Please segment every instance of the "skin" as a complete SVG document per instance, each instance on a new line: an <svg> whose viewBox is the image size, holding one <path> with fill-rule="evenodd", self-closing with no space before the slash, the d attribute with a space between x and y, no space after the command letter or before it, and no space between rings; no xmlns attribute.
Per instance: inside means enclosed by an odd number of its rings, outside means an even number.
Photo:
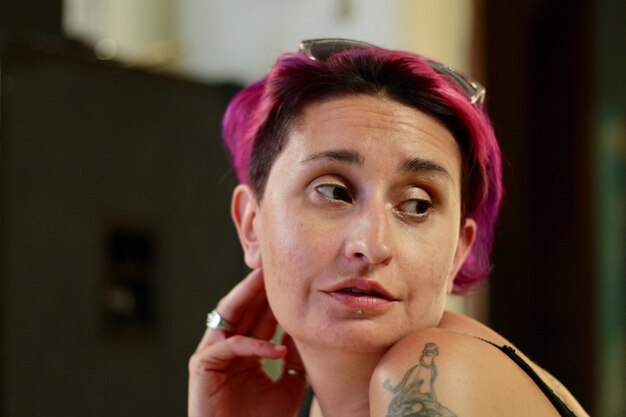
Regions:
<svg viewBox="0 0 626 417"><path fill-rule="evenodd" d="M251 268L263 268L269 302L276 317L286 331L300 343L368 352L381 352L403 337L418 329L436 326L443 314L445 297L474 237L476 225L470 220L460 229L460 152L452 135L436 120L420 112L385 98L360 96L343 98L312 105L306 110L300 124L288 139L287 145L272 167L263 200L259 205L245 186L235 192L246 195L241 220L246 259ZM371 280L383 287L393 300L377 309L361 308L366 314L355 320L354 308L336 301L329 293L349 279ZM408 162L417 159L429 162L433 167L407 168ZM338 155L341 150L352 158ZM427 208L415 209L420 204Z"/></svg>
<svg viewBox="0 0 626 417"><path fill-rule="evenodd" d="M437 364L436 377L429 376L428 405L443 415L555 415L542 393L507 359L494 348L468 335L475 335L501 343L507 342L490 330L463 317L444 313L445 296L451 291L453 279L468 254L477 232L473 219L460 219L461 161L460 150L450 133L434 118L381 96L350 96L309 105L271 169L261 202L247 185L239 185L233 193L232 214L244 252L245 262L254 271L218 303L218 312L237 326L232 333L209 329L190 360L189 416L296 416L308 382L316 392L311 417L400 415L396 397L407 398L419 391L413 388L394 392L406 374L410 382L416 379L410 369L428 368L420 362ZM260 358L285 358L285 368L306 369L307 379L286 373L277 381L270 381L261 368ZM270 341L278 322L288 334L282 345L274 346ZM376 292L364 295L344 292L349 288ZM484 400L484 391L498 394ZM489 370L478 365L490 363Z"/></svg>
<svg viewBox="0 0 626 417"><path fill-rule="evenodd" d="M268 300L276 319L293 338L307 366L309 380L314 388L324 415L365 415L368 407L368 385L372 372L383 354L397 341L417 330L437 326L443 314L445 297L452 287L452 281L471 247L477 226L470 218L463 222L460 217L461 161L459 148L449 131L430 116L383 97L358 96L335 99L309 106L271 169L263 199L260 203L246 185L238 186L233 196L233 214L248 266L263 269ZM338 290L353 286L355 282L366 283L385 293L384 302L370 306L368 296L342 300ZM346 376L328 381L327 374Z"/></svg>

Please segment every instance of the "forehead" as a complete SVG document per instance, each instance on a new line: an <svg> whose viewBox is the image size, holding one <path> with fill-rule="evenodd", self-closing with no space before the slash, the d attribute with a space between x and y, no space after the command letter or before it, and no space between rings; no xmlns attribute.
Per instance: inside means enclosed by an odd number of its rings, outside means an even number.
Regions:
<svg viewBox="0 0 626 417"><path fill-rule="evenodd" d="M310 130L319 127L345 127L389 130L401 133L412 133L416 131L420 131L427 135L438 135L442 133L451 135L444 125L434 118L418 110L400 103L384 96L356 95L329 99L319 102L315 102L305 107L295 130Z"/></svg>
<svg viewBox="0 0 626 417"><path fill-rule="evenodd" d="M416 157L431 159L444 166L456 177L460 175L461 154L455 139L448 129L438 120L420 111L385 97L361 95L336 98L312 104L305 108L300 117L288 140L287 147L298 153L304 154L331 148L344 148L353 149L366 154L370 151L383 152L389 160Z"/></svg>

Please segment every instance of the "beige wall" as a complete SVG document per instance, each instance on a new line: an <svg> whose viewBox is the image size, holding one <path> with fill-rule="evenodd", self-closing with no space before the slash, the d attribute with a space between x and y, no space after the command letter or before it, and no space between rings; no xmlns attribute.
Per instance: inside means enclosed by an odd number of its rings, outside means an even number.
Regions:
<svg viewBox="0 0 626 417"><path fill-rule="evenodd" d="M64 0L67 12L64 24L67 34L91 45L116 45L117 58L134 62L161 50L163 60L175 58L177 71L205 79L232 79L248 82L258 77L268 69L279 51L294 50L301 39L321 37L345 37L359 39L392 48L408 49L431 57L465 71L469 71L475 0L397 0L386 2L375 0L301 0L297 1L267 0L252 2L245 0Z"/></svg>

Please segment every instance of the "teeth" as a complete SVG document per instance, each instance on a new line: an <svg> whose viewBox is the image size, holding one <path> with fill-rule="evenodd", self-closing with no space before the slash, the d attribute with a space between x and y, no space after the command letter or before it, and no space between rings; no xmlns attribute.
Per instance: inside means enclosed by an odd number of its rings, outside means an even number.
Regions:
<svg viewBox="0 0 626 417"><path fill-rule="evenodd" d="M350 293L367 295L374 296L379 296L379 294L375 292L371 291L365 291L355 288L345 288L347 289L342 289L341 292Z"/></svg>

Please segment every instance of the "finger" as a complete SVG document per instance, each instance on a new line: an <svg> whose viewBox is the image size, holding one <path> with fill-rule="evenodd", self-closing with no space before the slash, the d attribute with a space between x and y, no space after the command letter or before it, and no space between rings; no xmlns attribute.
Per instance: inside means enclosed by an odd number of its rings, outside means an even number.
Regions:
<svg viewBox="0 0 626 417"><path fill-rule="evenodd" d="M264 288L263 274L260 268L249 273L247 277L240 282L224 297L218 302L217 309L224 318L236 325L240 323L247 309L255 305L258 307L266 300Z"/></svg>
<svg viewBox="0 0 626 417"><path fill-rule="evenodd" d="M305 369L304 364L301 358L295 343L292 338L289 334L285 333L282 339L282 344L286 347L287 351L284 359L284 363L283 368L285 371L290 369L300 371L301 375L297 373L291 375L287 372L283 372L283 376L297 376L302 377L305 373Z"/></svg>
<svg viewBox="0 0 626 417"><path fill-rule="evenodd" d="M211 344L224 339L232 333L245 334L249 333L253 323L250 319L246 320L240 325L241 317L254 317L255 313L266 301L263 280L262 269L258 269L253 271L239 283L224 297L220 301L216 309L223 318L232 323L235 327L234 332L228 332L221 330L207 329L197 347L196 351L200 350Z"/></svg>
<svg viewBox="0 0 626 417"><path fill-rule="evenodd" d="M276 332L277 326L277 322L269 305L266 300L259 309L259 311L248 311L246 314L252 322L241 326L237 326L237 329L252 328L249 334L251 337L264 340L270 340ZM207 329L204 336L197 349L198 350L213 343L226 339L231 333L224 331L216 331L212 329Z"/></svg>
<svg viewBox="0 0 626 417"><path fill-rule="evenodd" d="M188 404L189 416L195 416L206 415L206 411L214 409L212 397L224 389L227 377L226 372L235 359L250 358L262 358L277 359L285 355L287 349L283 346L277 346L267 341L236 335L232 337L210 345L194 354L189 361L189 377ZM250 363L260 366L258 360L250 360Z"/></svg>
<svg viewBox="0 0 626 417"><path fill-rule="evenodd" d="M296 346L291 336L286 333L283 336L283 343L286 347L287 351L284 359L283 372L278 384L292 393L292 396L303 398L306 388L308 382L304 366Z"/></svg>
<svg viewBox="0 0 626 417"><path fill-rule="evenodd" d="M253 334L255 328L267 318L268 303L263 288L263 298L258 298L247 306L241 320L236 327L235 333L247 335Z"/></svg>
<svg viewBox="0 0 626 417"><path fill-rule="evenodd" d="M196 348L196 353L204 349L208 346L219 341L223 340L227 337L225 332L218 331L212 330L214 329L207 328L203 335L201 340Z"/></svg>
<svg viewBox="0 0 626 417"><path fill-rule="evenodd" d="M252 357L272 359L277 359L286 355L287 348L283 345L275 345L269 341L252 338L239 335L235 335L216 343L210 345L204 349L197 352L192 356L189 362L189 370L190 376L200 377L213 375L216 372L222 372L226 370L234 359L245 357Z"/></svg>
<svg viewBox="0 0 626 417"><path fill-rule="evenodd" d="M251 336L256 338L265 340L269 340L273 337L276 332L277 322L271 309L268 303L264 303L264 304L258 312L256 320L251 332Z"/></svg>

